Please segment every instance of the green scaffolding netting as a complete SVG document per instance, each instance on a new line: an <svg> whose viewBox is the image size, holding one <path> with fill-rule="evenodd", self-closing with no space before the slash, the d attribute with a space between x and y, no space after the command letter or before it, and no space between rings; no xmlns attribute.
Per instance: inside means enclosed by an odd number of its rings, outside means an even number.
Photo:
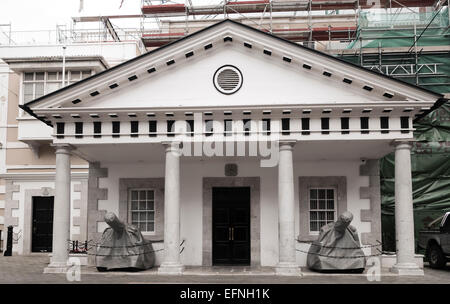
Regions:
<svg viewBox="0 0 450 304"><path fill-rule="evenodd" d="M415 228L416 237L419 230L424 229L427 224L450 209L450 102L447 102L414 125L416 129L414 136L417 141L414 143L411 154L413 197ZM384 250L395 251L395 224L394 220L395 198L394 188L395 178L394 156L393 152L380 160L380 173L382 209L382 233Z"/></svg>
<svg viewBox="0 0 450 304"><path fill-rule="evenodd" d="M378 65L381 72L410 83L418 85L439 93L450 93L450 58L446 52L421 53L421 46L450 46L449 11L447 7L438 12L433 12L402 14L395 14L362 12L356 38L346 49L354 49L356 54L340 55L344 60L376 70ZM406 50L402 53L395 53L383 51L379 54L362 54L357 50L370 48L382 50L397 47L402 47ZM416 48L414 42L417 37ZM417 55L417 66L416 63L416 53ZM416 71L418 75L416 80Z"/></svg>
<svg viewBox="0 0 450 304"><path fill-rule="evenodd" d="M355 40L348 45L347 49L356 50L354 54L341 54L341 59L369 68L413 84L418 85L438 93L450 93L450 58L447 52L421 53L421 46L450 46L449 11L448 7L443 7L439 12L420 12L404 14L390 14L386 12L364 12L360 14L358 30ZM418 231L422 229L431 221L450 209L450 102L448 102L413 125L416 129L414 137L418 141L414 143L411 155L414 214L416 239ZM394 212L395 206L394 181L394 154L392 153L380 160L380 168L382 211L382 235L383 249L389 251L395 251L395 231ZM386 51L365 53L357 50L371 48ZM386 49L403 47L405 51L390 52ZM415 49L414 43L418 38ZM418 76L416 80L416 71Z"/></svg>
<svg viewBox="0 0 450 304"><path fill-rule="evenodd" d="M417 46L428 46L449 45L449 11L447 7L438 12L411 13L407 14L395 14L364 12L360 14L356 39L346 47L348 49L390 47L412 47L417 37Z"/></svg>

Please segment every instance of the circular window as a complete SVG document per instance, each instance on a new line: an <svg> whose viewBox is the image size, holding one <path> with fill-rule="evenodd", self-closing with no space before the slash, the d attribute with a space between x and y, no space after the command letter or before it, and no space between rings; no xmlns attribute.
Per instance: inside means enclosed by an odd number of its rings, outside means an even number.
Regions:
<svg viewBox="0 0 450 304"><path fill-rule="evenodd" d="M226 65L219 68L215 73L213 78L213 82L216 89L220 92L228 95L232 94L236 92L241 88L243 81L243 77L241 71L237 68L230 65Z"/></svg>

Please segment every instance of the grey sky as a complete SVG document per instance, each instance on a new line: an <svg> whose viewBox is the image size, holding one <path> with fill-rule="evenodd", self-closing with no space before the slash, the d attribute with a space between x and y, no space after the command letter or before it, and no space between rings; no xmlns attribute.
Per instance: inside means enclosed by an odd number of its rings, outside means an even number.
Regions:
<svg viewBox="0 0 450 304"><path fill-rule="evenodd" d="M107 15L130 14L140 14L141 0L124 0L122 8L118 9L122 0L84 0L84 7L83 12L79 13L80 0L0 0L0 25L11 22L13 31L18 30L55 29L56 24L70 24L71 20L70 18L74 16L90 16ZM209 4L221 2L220 0L191 0L195 4ZM184 3L184 0L175 0L173 2ZM158 4L158 1L153 2Z"/></svg>

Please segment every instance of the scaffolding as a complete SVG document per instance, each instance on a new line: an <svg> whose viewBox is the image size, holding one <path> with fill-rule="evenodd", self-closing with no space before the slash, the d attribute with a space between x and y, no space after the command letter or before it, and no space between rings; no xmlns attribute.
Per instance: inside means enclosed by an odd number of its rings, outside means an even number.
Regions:
<svg viewBox="0 0 450 304"><path fill-rule="evenodd" d="M170 0L141 0L141 13L133 15L91 16L73 17L71 26L58 26L55 31L34 31L32 44L37 44L46 41L50 43L68 43L120 42L135 41L143 52L147 50L167 44L215 23L220 19L228 18L311 48L320 50L387 75L402 78L407 81L430 88L438 88L437 92L450 92L448 75L450 75L448 58L450 53L449 18L448 10L449 0L254 0L232 1L224 0L214 5L194 5L191 0L178 0L183 2L174 2ZM13 32L10 25L0 25L0 44L20 44L24 32ZM125 28L118 26L119 20L135 20L137 26ZM95 28L84 28L92 23Z"/></svg>
<svg viewBox="0 0 450 304"><path fill-rule="evenodd" d="M360 13L360 22L357 32L357 38L338 54L341 58L387 75L402 79L411 83L429 88L441 93L450 92L450 55L450 42L448 1L446 6L442 5L445 2L439 1L433 10L418 12L414 11L407 14L401 14L397 12L381 14Z"/></svg>

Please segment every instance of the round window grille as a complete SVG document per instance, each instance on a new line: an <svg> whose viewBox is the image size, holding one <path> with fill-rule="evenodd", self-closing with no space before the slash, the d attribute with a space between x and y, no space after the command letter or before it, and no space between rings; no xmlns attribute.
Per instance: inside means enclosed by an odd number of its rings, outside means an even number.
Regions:
<svg viewBox="0 0 450 304"><path fill-rule="evenodd" d="M230 65L226 65L221 67L215 72L213 80L215 86L218 91L222 93L227 95L232 94L236 92L241 88L243 81L242 74L239 69Z"/></svg>

